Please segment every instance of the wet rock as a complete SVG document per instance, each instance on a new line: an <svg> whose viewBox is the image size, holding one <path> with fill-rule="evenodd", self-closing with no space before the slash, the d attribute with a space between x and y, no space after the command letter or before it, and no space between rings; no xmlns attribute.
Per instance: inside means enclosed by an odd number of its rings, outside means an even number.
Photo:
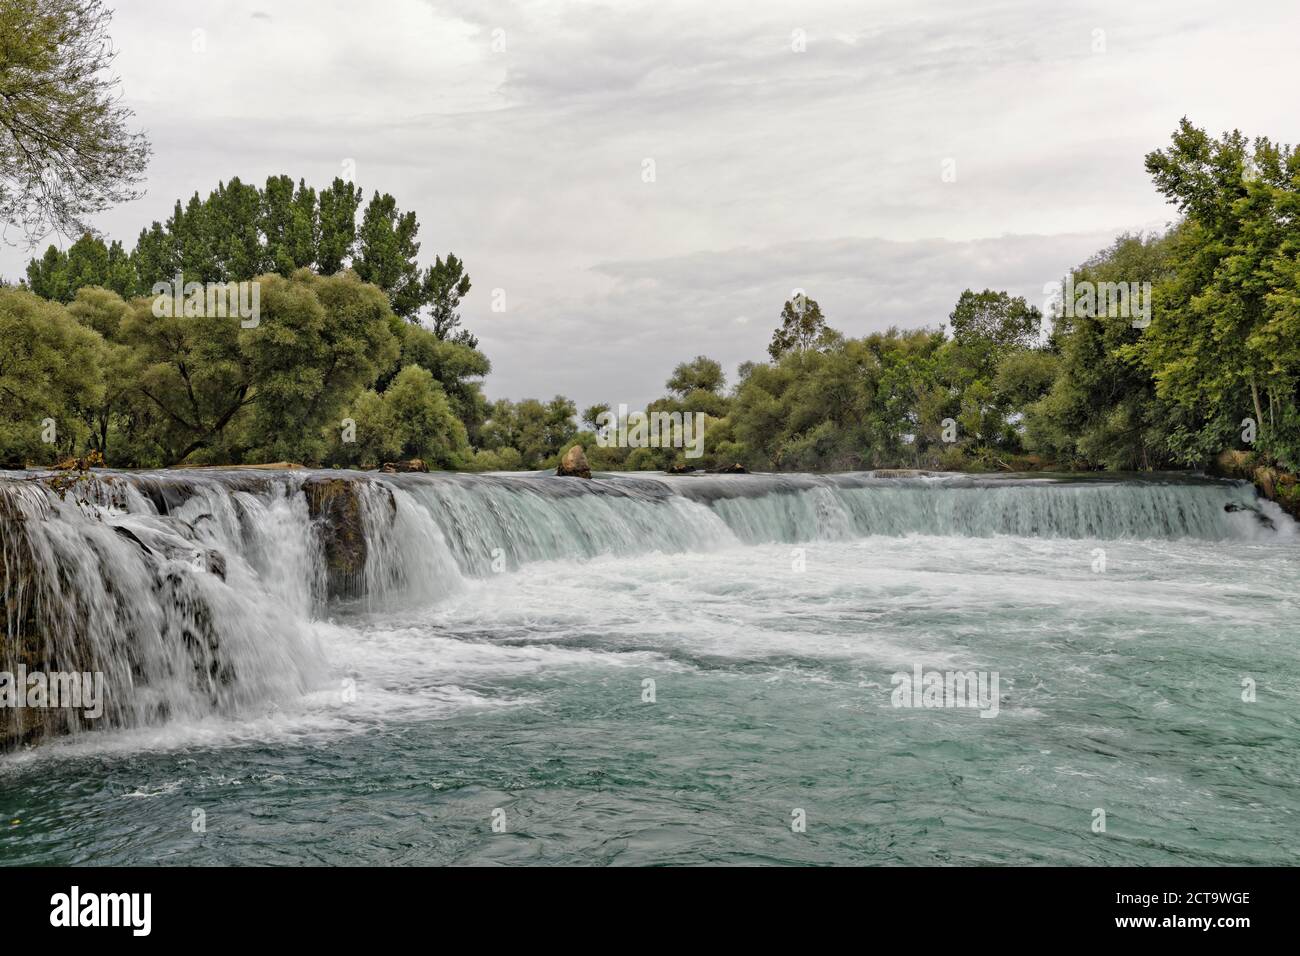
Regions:
<svg viewBox="0 0 1300 956"><path fill-rule="evenodd" d="M1263 513L1261 509L1229 502L1224 507L1224 511L1229 513L1246 512L1250 512L1262 526L1270 530L1275 530L1275 524L1272 519Z"/></svg>
<svg viewBox="0 0 1300 956"><path fill-rule="evenodd" d="M390 462L384 463L382 470L386 473L399 473L416 472L425 473L429 470L425 462L421 459L416 458L408 461Z"/></svg>
<svg viewBox="0 0 1300 956"><path fill-rule="evenodd" d="M1260 467L1254 471L1254 480L1256 485L1268 499L1272 500L1276 498L1275 481L1275 474L1272 468Z"/></svg>
<svg viewBox="0 0 1300 956"><path fill-rule="evenodd" d="M326 563L327 589L329 597L356 597L363 593L367 546L360 499L355 480L322 477L309 479L303 486L311 519L318 526Z"/></svg>
<svg viewBox="0 0 1300 956"><path fill-rule="evenodd" d="M591 475L590 467L581 445L574 445L565 453L556 472L557 476L569 476L590 479Z"/></svg>
<svg viewBox="0 0 1300 956"><path fill-rule="evenodd" d="M678 463L674 463L668 467L666 474L678 475L694 473L697 469L695 467Z"/></svg>
<svg viewBox="0 0 1300 956"><path fill-rule="evenodd" d="M66 459L52 466L53 470L72 471L88 471L92 468L103 468L105 463L102 454L98 451L92 451L80 458L75 457Z"/></svg>
<svg viewBox="0 0 1300 956"><path fill-rule="evenodd" d="M207 549L204 555L204 563L207 571L225 581L227 572L227 565L225 555L214 549Z"/></svg>
<svg viewBox="0 0 1300 956"><path fill-rule="evenodd" d="M116 534L130 541L140 548L144 554L152 554L152 550L133 532L129 529L121 526L114 526L113 529Z"/></svg>
<svg viewBox="0 0 1300 956"><path fill-rule="evenodd" d="M735 463L726 465L710 470L710 473L717 474L748 474L748 469L740 463Z"/></svg>

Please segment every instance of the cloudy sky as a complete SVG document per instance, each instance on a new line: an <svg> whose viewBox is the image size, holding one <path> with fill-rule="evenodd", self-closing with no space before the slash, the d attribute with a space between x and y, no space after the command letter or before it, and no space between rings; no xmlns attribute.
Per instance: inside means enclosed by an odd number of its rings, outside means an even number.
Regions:
<svg viewBox="0 0 1300 956"><path fill-rule="evenodd" d="M351 164L364 191L388 191L420 217L423 260L451 249L466 260L474 285L463 313L495 366L486 386L490 397L569 396L580 402L642 403L658 395L675 362L706 353L728 368L762 356L783 302L798 287L819 301L831 324L851 336L890 326L938 325L964 287L1002 287L1041 303L1043 286L1125 230L1161 229L1172 216L1141 168L1144 153L1165 143L1182 115L1216 132L1233 127L1292 143L1300 140L1296 55L1300 8L1296 0L1096 2L914 0L879 2L596 3L405 0L359 3L340 0L109 0L125 97L155 145L145 197L101 216L99 228L130 246L141 228L166 216L175 200L235 175L256 183L283 172L322 187ZM0 251L0 273L17 278L28 256L12 246ZM504 292L505 312L491 311L494 289Z"/></svg>

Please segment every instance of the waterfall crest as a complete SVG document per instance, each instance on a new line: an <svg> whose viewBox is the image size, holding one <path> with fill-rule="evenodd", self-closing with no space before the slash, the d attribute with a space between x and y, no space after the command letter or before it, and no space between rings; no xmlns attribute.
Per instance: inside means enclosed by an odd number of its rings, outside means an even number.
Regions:
<svg viewBox="0 0 1300 956"><path fill-rule="evenodd" d="M268 472L198 469L132 474L104 472L87 477L0 475L0 618L5 622L0 671L92 671L104 674L107 708L95 726L133 726L269 706L326 686L331 678L311 629L314 617L437 602L466 584L534 562L656 552L675 553L777 542L794 543L900 535L1239 540L1294 534L1295 523L1245 483L1177 478L1138 481L863 474L827 476L600 476L593 481L537 475L379 475L334 471ZM89 726L76 710L0 708L0 747Z"/></svg>

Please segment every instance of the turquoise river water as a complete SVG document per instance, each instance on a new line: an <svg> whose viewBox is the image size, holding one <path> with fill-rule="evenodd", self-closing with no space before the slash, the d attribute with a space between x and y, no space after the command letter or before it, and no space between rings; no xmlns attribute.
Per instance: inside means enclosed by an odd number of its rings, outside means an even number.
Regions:
<svg viewBox="0 0 1300 956"><path fill-rule="evenodd" d="M12 475L9 493L27 516L24 533L70 613L83 615L115 703L100 725L0 755L0 864L1300 864L1300 542L1293 522L1243 484L1168 476L1139 479L840 476L603 476L592 482L527 475L371 477L359 482L367 562L352 591L330 597L320 528L301 489L314 473L191 472L119 476L112 493L64 501ZM977 673L997 692L977 706L930 706L897 688L918 672ZM197 681L176 633L203 619L223 676ZM220 554L223 574L194 555Z"/></svg>

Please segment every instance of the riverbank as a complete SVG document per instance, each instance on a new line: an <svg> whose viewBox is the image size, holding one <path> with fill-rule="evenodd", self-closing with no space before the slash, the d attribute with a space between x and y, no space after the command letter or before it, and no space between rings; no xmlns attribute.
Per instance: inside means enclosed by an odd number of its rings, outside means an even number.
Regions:
<svg viewBox="0 0 1300 956"><path fill-rule="evenodd" d="M1270 465L1259 464L1253 452L1230 450L1220 454L1208 473L1214 476L1249 481L1253 484L1261 497L1275 503L1296 520L1300 520L1300 477Z"/></svg>

